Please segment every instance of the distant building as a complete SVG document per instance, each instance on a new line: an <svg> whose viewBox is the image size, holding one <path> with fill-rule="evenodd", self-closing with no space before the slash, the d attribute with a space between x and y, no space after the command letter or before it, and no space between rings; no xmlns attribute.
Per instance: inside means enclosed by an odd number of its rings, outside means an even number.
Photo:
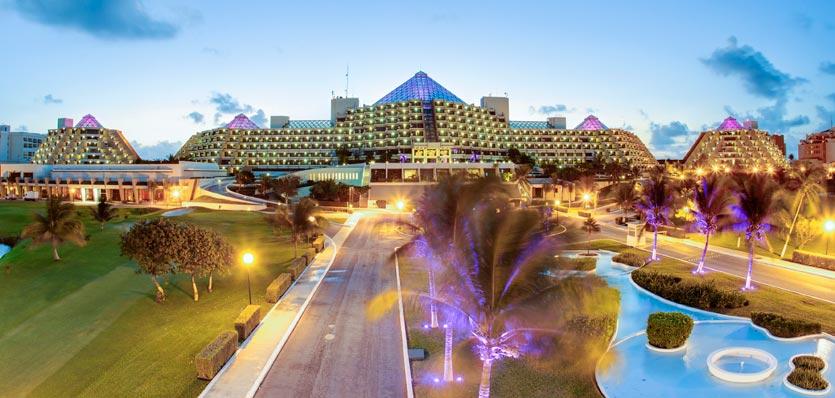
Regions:
<svg viewBox="0 0 835 398"><path fill-rule="evenodd" d="M784 136L780 134L772 134L771 137L775 144L781 152L784 158L786 155L786 146L784 138Z"/></svg>
<svg viewBox="0 0 835 398"><path fill-rule="evenodd" d="M756 123L747 122L747 128L732 117L727 117L717 129L705 131L701 133L685 156L683 161L685 169L694 169L698 167L713 168L725 168L758 169L765 170L769 168L786 167L787 163L784 153L785 149L780 148L778 142L782 143L782 135L778 140L767 132L758 129Z"/></svg>
<svg viewBox="0 0 835 398"><path fill-rule="evenodd" d="M65 126L73 120L63 118L58 121L59 128L50 130L44 142L34 156L32 162L39 164L121 164L132 163L140 158L134 149L119 130L105 128L93 116L88 114L83 117L75 126Z"/></svg>
<svg viewBox="0 0 835 398"><path fill-rule="evenodd" d="M30 163L36 152L41 144L45 139L45 135L41 134L26 132L12 132L9 125L0 125L0 162L7 163Z"/></svg>
<svg viewBox="0 0 835 398"><path fill-rule="evenodd" d="M800 141L798 149L798 156L799 160L812 160L824 163L830 163L835 162L835 126L833 128L809 135Z"/></svg>

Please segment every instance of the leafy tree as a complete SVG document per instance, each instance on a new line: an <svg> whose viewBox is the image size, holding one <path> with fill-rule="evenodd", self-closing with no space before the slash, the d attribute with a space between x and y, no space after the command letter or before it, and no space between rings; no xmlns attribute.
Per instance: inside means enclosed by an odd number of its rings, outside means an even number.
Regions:
<svg viewBox="0 0 835 398"><path fill-rule="evenodd" d="M590 254L591 246L591 237L592 233L600 232L601 228L596 220L592 217L587 217L584 221L582 229L588 234L588 239L587 254Z"/></svg>
<svg viewBox="0 0 835 398"><path fill-rule="evenodd" d="M121 236L121 254L136 261L139 267L138 272L148 274L156 289L156 301L161 304L166 298L166 293L156 277L175 272L176 268L177 251L181 245L177 244L181 236L177 229L177 225L162 218L142 221L133 224L128 232Z"/></svg>
<svg viewBox="0 0 835 398"><path fill-rule="evenodd" d="M805 163L797 167L790 170L786 184L786 188L791 191L795 191L794 215L791 222L788 226L788 232L786 236L786 240L780 254L781 258L785 256L792 234L792 232L795 228L802 209L806 205L814 208L818 204L820 195L825 191L822 184L826 176L825 170L821 167Z"/></svg>
<svg viewBox="0 0 835 398"><path fill-rule="evenodd" d="M259 187L261 194L265 196L266 198L267 192L272 186L273 180L274 179L269 176L270 175L264 174L259 178Z"/></svg>
<svg viewBox="0 0 835 398"><path fill-rule="evenodd" d="M321 233L328 224L326 219L320 215L321 212L316 201L309 198L304 198L295 206L292 212L294 229L295 233L307 240L312 236L316 234Z"/></svg>
<svg viewBox="0 0 835 398"><path fill-rule="evenodd" d="M739 180L735 195L738 202L731 207L736 220L735 229L740 232L744 233L749 253L748 265L745 284L743 289L748 290L752 288L752 273L755 243L764 239L768 231L772 230L771 218L777 211L777 204L776 197L779 187L768 177L753 175Z"/></svg>
<svg viewBox="0 0 835 398"><path fill-rule="evenodd" d="M113 208L111 204L108 203L103 195L100 195L98 203L96 207L89 208L91 215L94 219L100 223L100 230L103 230L105 223L111 220L116 217L116 209Z"/></svg>
<svg viewBox="0 0 835 398"><path fill-rule="evenodd" d="M637 192L635 188L635 184L631 182L621 183L612 188L611 195L615 202L620 208L625 218L629 210L632 210L637 199Z"/></svg>
<svg viewBox="0 0 835 398"><path fill-rule="evenodd" d="M295 229L293 214L289 208L289 206L278 206L275 211L267 220L274 226L273 230L276 235L280 235L280 228L284 227L290 229L291 233L291 239L294 245L294 258L298 258L298 249L297 251L298 235Z"/></svg>
<svg viewBox="0 0 835 398"><path fill-rule="evenodd" d="M657 261L659 258L657 254L657 239L659 227L669 222L669 213L671 208L675 203L675 193L672 185L666 177L659 172L655 176L642 184L641 194L639 200L634 207L642 214L645 220L645 224L644 229L648 228L653 231L653 243L650 261Z"/></svg>
<svg viewBox="0 0 835 398"><path fill-rule="evenodd" d="M534 165L535 161L528 155L521 152L516 148L510 148L507 153L507 159L513 163L518 165L519 164L523 164Z"/></svg>
<svg viewBox="0 0 835 398"><path fill-rule="evenodd" d="M226 274L230 272L234 259L234 251L231 245L217 232L191 224L184 223L179 225L182 239L177 241L182 245L177 252L176 262L178 266L177 270L190 275L192 284L194 301L199 301L199 294L195 278L208 276L208 291L212 292L214 274Z"/></svg>
<svg viewBox="0 0 835 398"><path fill-rule="evenodd" d="M797 220L794 232L797 240L797 245L798 249L802 249L811 241L820 236L821 232L821 223L819 219L802 216Z"/></svg>
<svg viewBox="0 0 835 398"><path fill-rule="evenodd" d="M729 207L733 201L733 197L731 193L727 188L727 181L721 178L713 176L703 178L696 189L693 198L693 214L695 219L694 227L705 236L705 243L700 260L694 273L702 273L705 261L711 235L720 231L727 226L730 220Z"/></svg>
<svg viewBox="0 0 835 398"><path fill-rule="evenodd" d="M311 188L311 197L317 200L324 201L339 201L343 189L347 190L347 186L346 186L333 180L326 180L322 181L316 181Z"/></svg>
<svg viewBox="0 0 835 398"><path fill-rule="evenodd" d="M245 185L254 182L255 178L254 174L247 168L245 168L240 170L235 173L235 180L238 185Z"/></svg>
<svg viewBox="0 0 835 398"><path fill-rule="evenodd" d="M39 245L48 243L52 245L53 260L58 261L61 259L58 252L58 246L67 241L73 243L78 246L84 246L86 243L83 223L76 218L75 206L69 203L64 203L57 197L50 197L46 202L46 214L35 213L33 217L33 222L25 227L20 235L24 238L31 238L34 245Z"/></svg>
<svg viewBox="0 0 835 398"><path fill-rule="evenodd" d="M289 175L278 178L272 181L273 194L282 197L285 201L285 203L289 204L291 198L298 194L298 188L301 182L299 177L294 175Z"/></svg>

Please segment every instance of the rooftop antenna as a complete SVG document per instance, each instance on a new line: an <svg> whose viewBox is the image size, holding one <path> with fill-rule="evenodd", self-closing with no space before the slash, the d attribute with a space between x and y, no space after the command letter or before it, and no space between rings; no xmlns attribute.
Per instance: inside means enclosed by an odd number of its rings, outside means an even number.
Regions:
<svg viewBox="0 0 835 398"><path fill-rule="evenodd" d="M346 78L345 97L347 98L349 97L348 92L349 94L349 65L346 65L346 72L345 76Z"/></svg>

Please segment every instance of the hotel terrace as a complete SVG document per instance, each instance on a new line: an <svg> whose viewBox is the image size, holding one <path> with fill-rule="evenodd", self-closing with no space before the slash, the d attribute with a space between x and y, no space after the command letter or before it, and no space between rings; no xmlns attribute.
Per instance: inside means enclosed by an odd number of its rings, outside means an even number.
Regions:
<svg viewBox="0 0 835 398"><path fill-rule="evenodd" d="M46 139L40 146L32 159L32 163L39 164L120 164L134 163L140 157L125 138L121 131L113 129L104 128L91 114L85 115L73 128L71 119L59 119L58 129L49 130Z"/></svg>
<svg viewBox="0 0 835 398"><path fill-rule="evenodd" d="M626 165L644 168L655 166L657 162L639 138L629 131L609 128L594 116L589 116L573 129L565 129L565 118L550 118L546 121L509 121L509 102L507 97L482 97L480 106L468 104L436 82L423 72L418 73L370 106L360 106L357 98L333 98L331 120L292 120L284 116L272 116L270 128L261 128L243 115L238 115L226 126L195 133L176 154L181 159L214 163L231 171L248 166L256 170L305 169L333 165L352 159L359 161L429 163L495 162L505 160L509 149L514 148L532 157L540 164L570 165L582 163L599 155Z"/></svg>
<svg viewBox="0 0 835 398"><path fill-rule="evenodd" d="M727 117L717 129L702 132L684 158L683 165L686 170L694 170L699 169L728 171L733 169L751 171L755 172L773 170L788 166L784 153L778 145L783 137L779 135L772 135L765 131L758 129L756 121L747 121L743 125L732 117Z"/></svg>

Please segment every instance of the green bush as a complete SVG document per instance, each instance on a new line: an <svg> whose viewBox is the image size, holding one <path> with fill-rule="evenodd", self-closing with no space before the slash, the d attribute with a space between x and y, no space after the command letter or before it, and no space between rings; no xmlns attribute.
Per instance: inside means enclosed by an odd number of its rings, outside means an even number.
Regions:
<svg viewBox="0 0 835 398"><path fill-rule="evenodd" d="M316 238L312 244L312 246L316 251L317 253L322 251L324 248L325 244L325 240L324 236L321 235Z"/></svg>
<svg viewBox="0 0 835 398"><path fill-rule="evenodd" d="M306 265L310 265L314 259L317 253L315 249L311 247L312 248L307 248L304 253L303 256L306 260Z"/></svg>
<svg viewBox="0 0 835 398"><path fill-rule="evenodd" d="M265 296L265 300L269 303L276 303L280 297L284 294L290 285L292 279L291 274L287 273L282 273L269 284L266 290Z"/></svg>
<svg viewBox="0 0 835 398"><path fill-rule="evenodd" d="M825 363L823 359L819 357L810 355L801 355L803 356L798 356L793 359L793 363L796 368L800 368L807 369L815 371L821 371L825 368Z"/></svg>
<svg viewBox="0 0 835 398"><path fill-rule="evenodd" d="M751 318L753 323L766 329L773 335L777 337L790 338L816 334L822 333L822 325L816 322L787 318L777 314L766 312L751 312Z"/></svg>
<svg viewBox="0 0 835 398"><path fill-rule="evenodd" d="M796 368L788 375L787 380L792 384L807 390L818 391L824 390L828 387L828 383L822 376L820 372L808 369Z"/></svg>
<svg viewBox="0 0 835 398"><path fill-rule="evenodd" d="M287 271L290 275L293 280L296 280L301 274L304 270L307 264L307 260L303 256L298 258L294 259L288 267Z"/></svg>
<svg viewBox="0 0 835 398"><path fill-rule="evenodd" d="M734 290L717 288L714 281L690 280L682 280L682 278L643 269L632 272L632 278L635 283L651 292L671 301L689 306L706 310L732 309L747 306L749 303L744 294Z"/></svg>
<svg viewBox="0 0 835 398"><path fill-rule="evenodd" d="M240 314L234 322L235 329L241 342L244 341L252 332L260 322L261 318L260 313L260 305L248 305Z"/></svg>
<svg viewBox="0 0 835 398"><path fill-rule="evenodd" d="M693 328L694 322L689 316L679 312L658 312L649 314L646 331L648 340L650 345L664 349L671 349L680 347L684 345Z"/></svg>
<svg viewBox="0 0 835 398"><path fill-rule="evenodd" d="M569 330L579 336L609 336L614 333L614 330L616 326L616 321L613 317L603 316L591 317L587 315L579 315L570 319L567 324Z"/></svg>
<svg viewBox="0 0 835 398"><path fill-rule="evenodd" d="M648 254L643 251L635 249L627 249L622 251L613 257L612 261L631 266L635 267L639 267L643 266L646 262L648 258Z"/></svg>
<svg viewBox="0 0 835 398"><path fill-rule="evenodd" d="M560 256L555 258L555 267L559 270L582 271L593 271L596 267L597 258L578 258L564 257Z"/></svg>
<svg viewBox="0 0 835 398"><path fill-rule="evenodd" d="M221 334L195 356L195 364L198 378L206 380L211 380L230 357L236 352L238 336L235 331L226 331Z"/></svg>

